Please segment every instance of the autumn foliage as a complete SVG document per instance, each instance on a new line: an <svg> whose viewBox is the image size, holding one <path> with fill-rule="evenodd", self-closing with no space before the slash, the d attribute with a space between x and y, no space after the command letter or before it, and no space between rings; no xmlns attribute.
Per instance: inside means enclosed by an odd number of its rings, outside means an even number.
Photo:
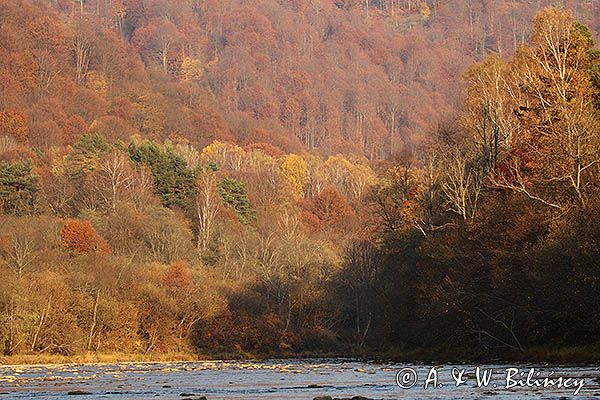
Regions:
<svg viewBox="0 0 600 400"><path fill-rule="evenodd" d="M303 222L310 228L318 231L334 227L340 227L340 224L354 217L354 212L347 199L333 188L327 188L316 197L306 200L303 205L304 211L302 215Z"/></svg>
<svg viewBox="0 0 600 400"><path fill-rule="evenodd" d="M14 110L5 110L0 113L0 135L6 135L22 143L27 141L28 135L27 117L23 112Z"/></svg>
<svg viewBox="0 0 600 400"><path fill-rule="evenodd" d="M177 291L179 290L184 291L189 288L192 283L192 275L190 267L186 262L182 261L177 261L170 265L163 275L161 279L164 285L170 289L170 290Z"/></svg>
<svg viewBox="0 0 600 400"><path fill-rule="evenodd" d="M70 251L74 253L91 253L106 254L112 252L108 244L96 231L90 222L86 220L74 219L68 219L61 230L60 235L62 244Z"/></svg>
<svg viewBox="0 0 600 400"><path fill-rule="evenodd" d="M600 177L600 54L593 43L599 29L600 1L562 0L565 9L542 8L553 1L389 0L202 0L53 1L3 0L0 4L0 348L1 354L172 353L248 356L304 354L392 354L398 350L430 359L455 355L472 359L526 358L549 346L587 349L600 330L599 297Z"/></svg>

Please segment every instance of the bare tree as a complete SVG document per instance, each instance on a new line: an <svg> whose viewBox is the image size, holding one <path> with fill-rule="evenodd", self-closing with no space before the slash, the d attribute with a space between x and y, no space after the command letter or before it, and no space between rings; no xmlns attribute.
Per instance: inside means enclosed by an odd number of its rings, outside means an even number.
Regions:
<svg viewBox="0 0 600 400"><path fill-rule="evenodd" d="M87 75L91 59L93 48L92 34L88 31L91 29L82 23L79 23L75 28L75 34L73 38L73 48L75 56L76 76L77 82L83 82Z"/></svg>
<svg viewBox="0 0 600 400"><path fill-rule="evenodd" d="M113 150L109 155L99 162L94 174L96 188L106 204L114 211L118 202L122 198L123 194L133 186L135 179L129 158L123 153L117 150Z"/></svg>
<svg viewBox="0 0 600 400"><path fill-rule="evenodd" d="M34 240L31 235L24 232L13 236L10 241L10 246L7 252L5 250L5 258L7 259L8 263L17 273L19 278L21 278L23 273L29 268L36 259L35 250L36 250Z"/></svg>
<svg viewBox="0 0 600 400"><path fill-rule="evenodd" d="M203 172L198 179L198 194L196 200L196 208L198 220L198 230L197 247L199 251L204 252L207 248L212 235L213 225L219 209L220 199L216 189L216 179L214 174L209 172Z"/></svg>
<svg viewBox="0 0 600 400"><path fill-rule="evenodd" d="M463 220L471 222L475 217L481 192L483 187L484 174L477 165L473 165L467 157L457 149L446 155L446 160L444 164L446 171L445 179L441 182L441 187L446 199L446 206L448 210L461 216Z"/></svg>

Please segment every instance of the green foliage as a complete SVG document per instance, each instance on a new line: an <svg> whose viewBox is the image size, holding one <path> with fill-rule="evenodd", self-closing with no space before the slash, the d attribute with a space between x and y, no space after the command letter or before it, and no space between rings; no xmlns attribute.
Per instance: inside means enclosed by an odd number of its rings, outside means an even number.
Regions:
<svg viewBox="0 0 600 400"><path fill-rule="evenodd" d="M73 146L73 150L69 155L67 159L69 166L69 174L73 177L77 177L91 172L95 169L98 159L103 155L111 151L111 146L102 135L96 134L86 134Z"/></svg>
<svg viewBox="0 0 600 400"><path fill-rule="evenodd" d="M32 166L31 161L10 163L4 161L0 161L0 206L4 212L19 214L25 214L31 212L34 206L36 192L38 191L38 177L32 173Z"/></svg>
<svg viewBox="0 0 600 400"><path fill-rule="evenodd" d="M145 141L140 144L132 143L129 147L129 153L132 160L137 163L149 166L154 178L156 192L159 196L164 206L169 207L177 206L184 208L188 207L191 203L196 194L195 175L193 171L189 169L185 161L169 146L162 146L152 141Z"/></svg>
<svg viewBox="0 0 600 400"><path fill-rule="evenodd" d="M231 178L226 178L218 183L218 190L224 202L234 209L241 223L245 224L249 224L255 220L256 216L256 212L250 206L246 185L241 181Z"/></svg>
<svg viewBox="0 0 600 400"><path fill-rule="evenodd" d="M575 30L580 34L588 41L587 45L592 48L595 44L591 30L585 25L579 22L575 22Z"/></svg>

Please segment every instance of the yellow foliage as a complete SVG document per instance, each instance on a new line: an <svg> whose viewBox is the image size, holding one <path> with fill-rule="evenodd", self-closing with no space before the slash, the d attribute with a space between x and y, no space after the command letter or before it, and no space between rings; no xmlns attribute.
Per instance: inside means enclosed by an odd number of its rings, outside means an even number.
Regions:
<svg viewBox="0 0 600 400"><path fill-rule="evenodd" d="M68 163L67 156L61 156L63 157L58 157L53 159L51 165L51 173L55 176L63 176L66 172L67 171Z"/></svg>
<svg viewBox="0 0 600 400"><path fill-rule="evenodd" d="M234 171L240 171L245 160L246 156L246 152L240 147L236 145L218 141L214 141L202 150L201 157L205 163L215 163L220 168L225 168Z"/></svg>
<svg viewBox="0 0 600 400"><path fill-rule="evenodd" d="M326 178L324 172L323 164L323 160L319 157L309 153L304 153L302 157L303 157L306 163L308 172L308 181L306 187L306 196L311 197L317 196L325 189L326 183Z"/></svg>
<svg viewBox="0 0 600 400"><path fill-rule="evenodd" d="M199 59L195 59L190 57L185 57L182 62L181 68L183 79L187 81L195 81L199 80L203 77L204 73L204 68L201 61Z"/></svg>
<svg viewBox="0 0 600 400"><path fill-rule="evenodd" d="M86 77L86 86L90 89L99 94L105 95L108 91L108 83L105 77L102 73L95 71L89 71Z"/></svg>
<svg viewBox="0 0 600 400"><path fill-rule="evenodd" d="M426 3L421 3L423 4L421 10L421 12L423 19L428 20L431 16L431 10L428 4Z"/></svg>
<svg viewBox="0 0 600 400"><path fill-rule="evenodd" d="M308 182L308 170L306 162L301 156L295 154L291 154L284 157L281 165L280 166L280 172L285 181L289 185L293 198L298 199L304 197L305 191L305 187Z"/></svg>
<svg viewBox="0 0 600 400"><path fill-rule="evenodd" d="M325 176L328 182L333 186L341 193L349 197L360 198L367 188L375 182L375 175L371 168L360 160L349 160L345 157L341 155L329 157L323 166Z"/></svg>
<svg viewBox="0 0 600 400"><path fill-rule="evenodd" d="M269 155L260 150L252 150L247 153L246 157L246 161L247 167L253 170L262 171L267 171L272 170L275 163L275 159Z"/></svg>

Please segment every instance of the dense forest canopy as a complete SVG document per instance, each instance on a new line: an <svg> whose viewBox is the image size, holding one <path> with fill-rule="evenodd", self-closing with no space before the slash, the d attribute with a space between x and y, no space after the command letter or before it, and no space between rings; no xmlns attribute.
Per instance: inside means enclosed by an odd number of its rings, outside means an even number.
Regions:
<svg viewBox="0 0 600 400"><path fill-rule="evenodd" d="M470 63L488 54L509 55L529 38L533 14L548 5L561 5L573 10L592 29L597 28L600 6L594 1L387 0L351 1L316 0L282 1L140 0L25 1L5 0L0 9L2 21L1 108L18 111L27 121L30 146L41 149L72 144L86 131L98 132L111 139L127 139L136 133L160 140L177 137L203 147L217 138L245 145L272 145L284 151L317 150L327 155L340 152L362 154L371 159L381 159L410 148L429 134L433 124L448 121L462 100L462 74Z"/></svg>
<svg viewBox="0 0 600 400"><path fill-rule="evenodd" d="M599 346L589 341L599 331L600 251L600 54L593 39L600 26L600 5L595 1L387 0L228 0L96 0L66 1L4 0L0 5L0 347L3 354L34 353L79 354L85 352L192 352L240 355L380 351L416 356L442 349L437 357L552 357L551 349L570 347L580 362L579 346Z"/></svg>

